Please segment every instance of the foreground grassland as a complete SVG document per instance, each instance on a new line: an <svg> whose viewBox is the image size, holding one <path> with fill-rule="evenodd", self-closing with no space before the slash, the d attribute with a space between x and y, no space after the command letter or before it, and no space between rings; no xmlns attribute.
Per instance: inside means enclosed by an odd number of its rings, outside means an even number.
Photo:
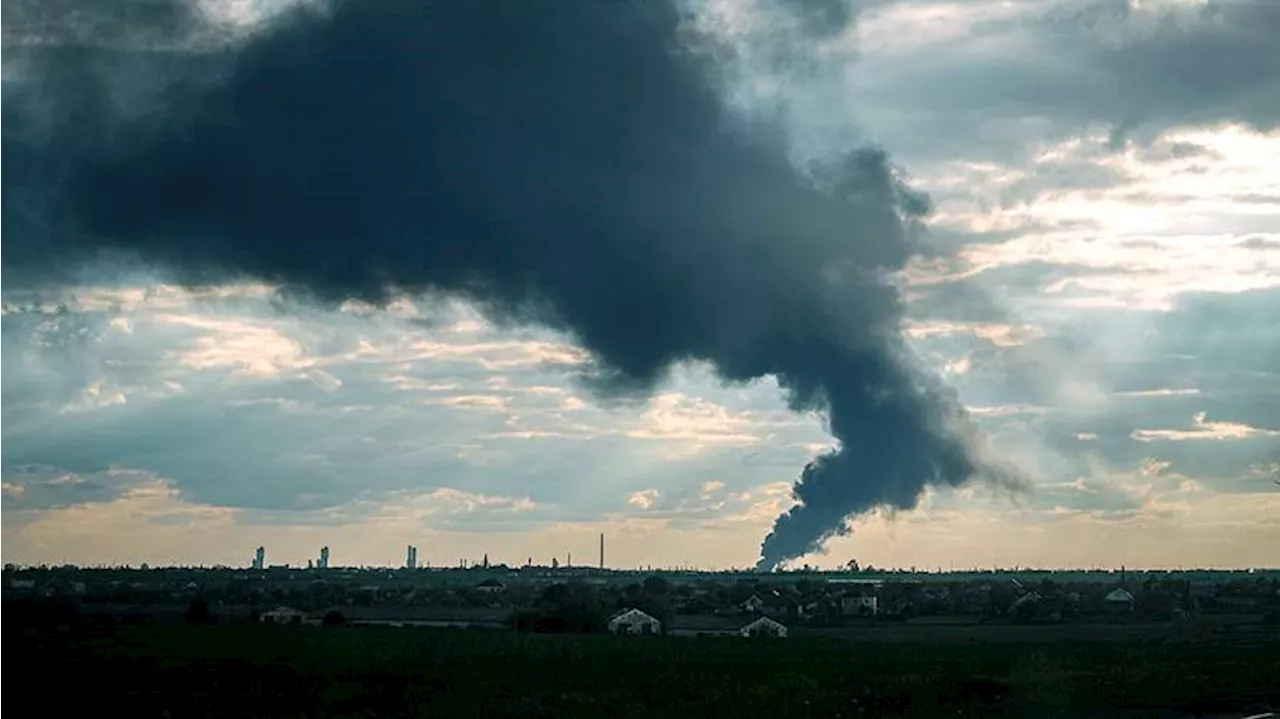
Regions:
<svg viewBox="0 0 1280 719"><path fill-rule="evenodd" d="M1266 634L1249 633L1243 638L1215 636L1195 641L1146 640L1073 642L1067 636L1043 642L1009 641L861 641L854 637L799 636L781 640L699 637L523 636L502 631L369 628L241 626L159 627L88 631L5 628L6 677L12 699L28 691L45 715L329 717L644 717L1036 716L1111 717L1240 716L1280 705L1280 644Z"/></svg>

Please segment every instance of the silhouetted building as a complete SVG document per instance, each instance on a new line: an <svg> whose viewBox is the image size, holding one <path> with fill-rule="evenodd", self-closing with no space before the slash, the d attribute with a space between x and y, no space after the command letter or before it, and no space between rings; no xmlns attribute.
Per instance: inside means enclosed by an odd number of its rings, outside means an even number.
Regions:
<svg viewBox="0 0 1280 719"><path fill-rule="evenodd" d="M260 546L256 549L252 565L253 570L261 570L265 568L265 547Z"/></svg>
<svg viewBox="0 0 1280 719"><path fill-rule="evenodd" d="M329 562L330 550L328 546L321 547L317 568L322 569L329 569Z"/></svg>
<svg viewBox="0 0 1280 719"><path fill-rule="evenodd" d="M410 545L407 548L406 564L405 565L406 568L412 570L417 568L417 547Z"/></svg>
<svg viewBox="0 0 1280 719"><path fill-rule="evenodd" d="M489 578L480 582L477 586L478 590L489 593L497 593L505 590L505 585L500 581L494 578Z"/></svg>

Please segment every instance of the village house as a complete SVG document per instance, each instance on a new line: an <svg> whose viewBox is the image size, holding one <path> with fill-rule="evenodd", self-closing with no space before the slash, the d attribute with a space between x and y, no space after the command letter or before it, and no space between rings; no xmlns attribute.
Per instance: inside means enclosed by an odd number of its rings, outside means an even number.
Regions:
<svg viewBox="0 0 1280 719"><path fill-rule="evenodd" d="M1006 613L1011 616L1018 616L1033 613L1036 606L1043 601L1043 597L1038 591L1030 591L1023 594L1009 606Z"/></svg>
<svg viewBox="0 0 1280 719"><path fill-rule="evenodd" d="M264 612L260 615L260 621L267 623L287 624L294 623L301 623L305 621L307 617L307 613L290 607L280 606L272 610Z"/></svg>
<svg viewBox="0 0 1280 719"><path fill-rule="evenodd" d="M840 602L841 613L846 616L875 616L878 612L878 597L871 595L860 595L856 596L847 596L841 597Z"/></svg>
<svg viewBox="0 0 1280 719"><path fill-rule="evenodd" d="M744 637L787 637L787 627L774 619L767 617L761 617L739 629L739 634Z"/></svg>
<svg viewBox="0 0 1280 719"><path fill-rule="evenodd" d="M1104 601L1106 606L1109 611L1119 613L1128 613L1133 611L1135 604L1135 598L1130 592L1122 588L1118 588L1113 590L1105 596Z"/></svg>
<svg viewBox="0 0 1280 719"><path fill-rule="evenodd" d="M489 578L482 581L476 586L479 591L490 593L498 593L505 590L505 586L501 581L494 578Z"/></svg>
<svg viewBox="0 0 1280 719"><path fill-rule="evenodd" d="M619 612L609 619L607 626L610 633L615 634L661 634L661 622L647 613L637 609L626 609Z"/></svg>

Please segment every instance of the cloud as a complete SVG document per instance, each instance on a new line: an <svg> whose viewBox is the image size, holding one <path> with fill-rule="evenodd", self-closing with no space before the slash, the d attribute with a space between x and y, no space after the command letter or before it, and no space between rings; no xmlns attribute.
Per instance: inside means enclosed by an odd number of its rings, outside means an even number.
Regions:
<svg viewBox="0 0 1280 719"><path fill-rule="evenodd" d="M895 443L823 396L881 371L970 416L987 435L966 451L1019 464L1036 482L1017 502L976 488L916 492L885 479L876 496L860 476L895 477L873 461L840 464L837 485L803 489L803 503L825 504L778 553L806 553L834 529L833 551L887 564L985 558L1015 561L1247 562L1262 539L1280 439L1278 152L1270 3L894 2L849 3L703 2L693 17L630 9L641 21L584 35L563 51L592 57L569 85L527 80L540 63L511 68L441 40L462 66L503 71L485 92L508 104L445 148L453 162L437 164L402 109L439 114L406 86L401 52L422 25L410 21L366 41L336 17L376 22L376 10L219 3L120 25L100 2L73 20L26 2L6 15L4 381L6 558L83 556L74 541L121 556L211 556L253 535L228 561L266 540L285 556L312 556L316 542L342 544L363 561L399 563L399 546L429 537L449 563L480 541L496 553L592 554L600 530L630 563L706 556L719 565L752 563L749 544L798 503L788 478L826 452L869 458ZM85 252L72 233L31 244L73 213L44 191L100 171L159 190L135 196L124 181L94 195L120 201L112 252ZM310 77L327 112L274 148L321 148L298 162L246 147L284 102L234 89L276 60L293 69L272 84L302 91ZM193 197L176 173L194 156L214 179L251 153L257 169ZM180 131L225 140L227 151L194 141L180 162L157 151L155 139ZM463 111L477 107L469 85L438 74L435 85ZM484 224L431 209L463 198L491 211ZM916 508L844 522L847 508L882 501ZM327 133L333 121L376 117L380 134ZM422 197L409 190L426 177L470 188ZM368 58L386 72L310 72L327 55L343 71ZM164 233L193 230L210 220L206 241L171 245ZM674 63L645 34L656 26L684 52ZM455 244L420 231L425 225L489 239ZM816 361L843 352L867 361L837 372ZM550 38L546 16L520 26L520 37ZM40 160L90 157L94 173ZM497 6L449 10L447 18L488 16ZM329 56L316 49L344 42L367 50ZM195 545L170 532L177 526L205 532ZM608 12L558 9L586 23ZM205 109L234 109L240 130ZM668 104L671 79L691 94ZM296 210L324 195L316 217ZM552 247L556 266L529 257ZM169 197L156 215L145 201ZM854 208L829 203L843 191Z"/></svg>
<svg viewBox="0 0 1280 719"><path fill-rule="evenodd" d="M1194 418L1194 428L1186 430L1162 429L1149 429L1135 430L1132 436L1135 440L1143 442L1246 439L1256 437L1280 437L1280 431L1264 430L1241 423L1206 420L1206 413L1200 412Z"/></svg>
<svg viewBox="0 0 1280 719"><path fill-rule="evenodd" d="M817 452L796 445L823 444L820 423L795 417L781 406L775 383L719 388L706 366L677 370L670 389L642 403L612 409L581 401L572 368L537 362L514 363L498 375L490 367L512 357L536 357L559 340L550 332L516 335L485 325L458 332L459 320L446 318L428 328L388 310L353 318L347 312L283 311L263 297L176 295L163 291L114 311L18 312L6 315L4 406L6 428L5 481L23 491L22 466L49 465L49 472L94 476L113 467L132 467L166 477L185 500L253 511L271 511L300 522L298 512L338 511L354 501L387 501L397 493L446 487L489 497L524 492L561 515L581 517L617 509L616 493L646 472L661 473L664 487L703 484L708 473L743 462L732 483L749 484L786 475ZM53 330L37 318L52 317L78 340L41 349L60 364L92 368L64 396L124 394L125 404L100 401L61 414L62 404L22 400L34 379L47 375L68 382L78 378L49 372L48 361L16 362ZM212 326L229 347L252 346L252 340L268 335L291 350L280 372L245 374L237 364L186 364L176 360L202 345ZM97 498L96 493L46 492L30 506L63 506ZM744 433L753 436L754 458L743 457ZM133 331L122 336L110 328L125 319Z"/></svg>
<svg viewBox="0 0 1280 719"><path fill-rule="evenodd" d="M69 58L56 49L25 47L28 67L8 102L6 187L18 190L27 221L11 239L4 267L21 286L54 287L102 256L137 259L193 287L251 278L321 302L385 304L403 294L435 291L473 301L495 324L547 326L570 335L592 361L582 377L604 400L652 390L680 361L708 361L728 383L775 375L794 410L823 412L841 447L803 472L796 491L801 503L829 505L788 515L763 544L766 566L818 546L845 516L886 504L908 507L927 482L959 484L978 476L1013 483L1016 472L986 462L977 431L935 376L917 370L900 338L901 302L886 275L903 266L913 251L915 225L929 203L908 189L881 149L860 147L798 171L789 134L735 116L715 81L715 57L683 42L682 14L668 4L377 4L334 1L321 14L306 8L278 15L268 27L213 52L157 54L151 45L125 51L132 79L163 62L165 109L126 119L102 98L93 49ZM237 343L208 338L179 361L260 376L308 369L298 346L265 333ZM818 15L801 14L775 38L796 48L785 61L803 61L807 41L845 28L853 15L832 4ZM443 400L501 411L493 395ZM92 118L96 127L59 136L69 117ZM581 355L559 354L541 361L580 362ZM440 346L417 346L420 356L439 356ZM911 445L914 452L886 451L886 444ZM655 425L660 433L674 426L667 416Z"/></svg>
<svg viewBox="0 0 1280 719"><path fill-rule="evenodd" d="M5 467L3 487L7 507L11 509L36 510L54 507L106 501L128 494L151 481L151 476L145 472L116 468L85 474L70 472L48 465L18 465Z"/></svg>
<svg viewBox="0 0 1280 719"><path fill-rule="evenodd" d="M1118 139L1130 136L1140 139L1172 127L1236 121L1267 132L1280 122L1280 66L1270 46L1280 15L1269 0L1187 5L1106 0L1067 2L954 2L894 3L860 16L859 41L863 49L884 48L876 52L863 52L851 91L860 110L855 120L913 162L921 158L954 156L956 148L970 148L970 157L1010 158L1024 154L1031 141L1068 137L1096 127Z"/></svg>
<svg viewBox="0 0 1280 719"><path fill-rule="evenodd" d="M647 489L632 493L628 500L628 504L635 506L641 509L648 509L652 507L657 499L660 495L659 491L655 489Z"/></svg>

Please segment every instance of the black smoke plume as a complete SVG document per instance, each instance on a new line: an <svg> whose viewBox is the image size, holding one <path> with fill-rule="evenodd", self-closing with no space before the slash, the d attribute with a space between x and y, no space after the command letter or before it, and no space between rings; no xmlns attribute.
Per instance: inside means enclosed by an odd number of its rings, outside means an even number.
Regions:
<svg viewBox="0 0 1280 719"><path fill-rule="evenodd" d="M886 277L910 258L912 227L927 205L902 185L883 153L868 149L804 174L790 165L780 136L726 113L705 60L689 51L679 10L658 0L369 0L301 5L248 37L215 38L172 2L64 1L6 6L6 83L3 116L4 279L12 286L66 282L72 269L102 257L136 257L191 285L253 277L327 301L351 298L385 302L393 293L440 289L472 300L497 320L541 324L569 332L597 358L596 384L605 392L642 392L660 382L674 362L705 359L730 383L775 374L793 410L822 412L840 447L807 466L793 489L799 505L779 518L761 548L762 569L819 549L827 537L847 531L847 518L878 506L911 508L927 483L955 485L992 471L979 455L975 429L957 402L930 374L914 369L901 334L902 303ZM81 5L98 25L65 11Z"/></svg>

